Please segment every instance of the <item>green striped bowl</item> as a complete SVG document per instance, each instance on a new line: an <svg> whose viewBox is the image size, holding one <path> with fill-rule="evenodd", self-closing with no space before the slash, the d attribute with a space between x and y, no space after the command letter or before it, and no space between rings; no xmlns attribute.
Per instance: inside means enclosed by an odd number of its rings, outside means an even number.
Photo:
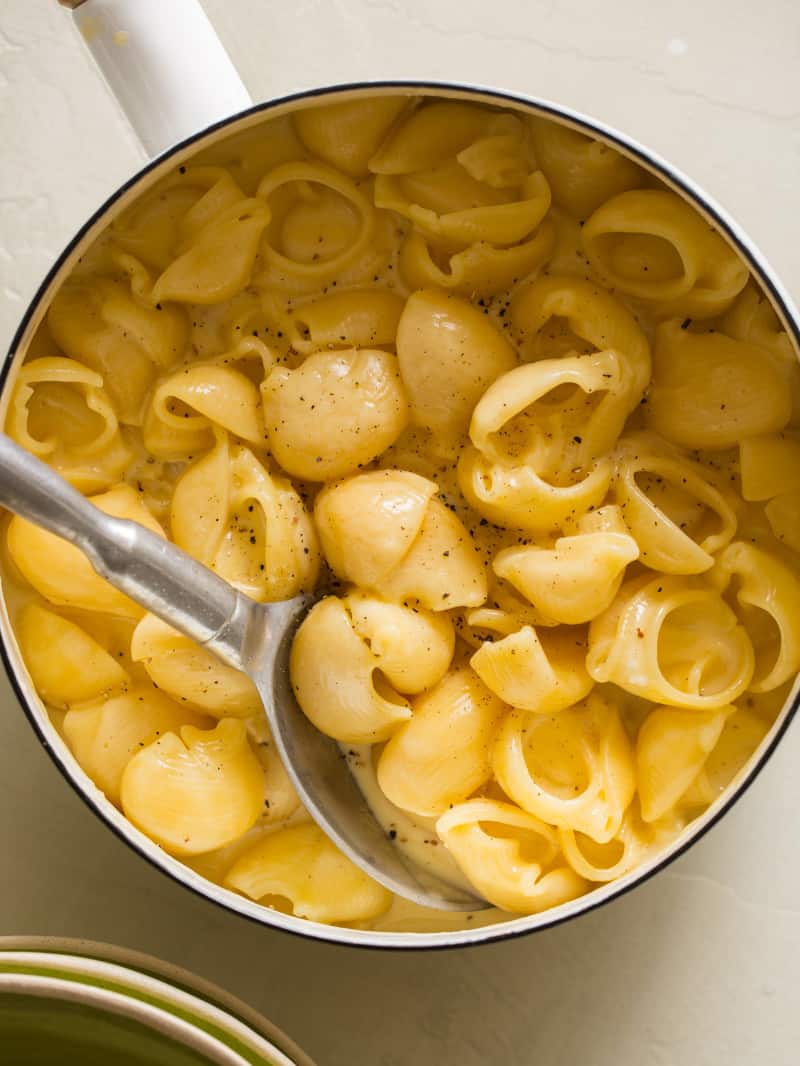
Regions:
<svg viewBox="0 0 800 1066"><path fill-rule="evenodd" d="M314 1066L310 1059L277 1028L245 1004L220 989L180 969L148 956L107 945L85 941L44 938L0 938L0 1043L5 1061L35 1066L103 1066L153 1066Z"/></svg>

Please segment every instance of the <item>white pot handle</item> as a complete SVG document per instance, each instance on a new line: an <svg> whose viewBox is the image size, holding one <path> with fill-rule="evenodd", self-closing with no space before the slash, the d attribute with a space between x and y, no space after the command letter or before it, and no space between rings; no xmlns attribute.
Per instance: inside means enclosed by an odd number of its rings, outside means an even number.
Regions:
<svg viewBox="0 0 800 1066"><path fill-rule="evenodd" d="M74 19L85 41L148 155L154 157L176 142L233 113L251 106L252 100L198 0L59 0L63 5L72 8Z"/></svg>

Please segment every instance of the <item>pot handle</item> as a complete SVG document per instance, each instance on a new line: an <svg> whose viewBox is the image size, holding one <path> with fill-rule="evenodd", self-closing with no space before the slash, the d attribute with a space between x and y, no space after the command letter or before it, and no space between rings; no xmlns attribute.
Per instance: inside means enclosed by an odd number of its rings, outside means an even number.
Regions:
<svg viewBox="0 0 800 1066"><path fill-rule="evenodd" d="M154 157L175 143L236 112L251 107L252 100L198 0L58 0L72 10L77 27L148 155Z"/></svg>

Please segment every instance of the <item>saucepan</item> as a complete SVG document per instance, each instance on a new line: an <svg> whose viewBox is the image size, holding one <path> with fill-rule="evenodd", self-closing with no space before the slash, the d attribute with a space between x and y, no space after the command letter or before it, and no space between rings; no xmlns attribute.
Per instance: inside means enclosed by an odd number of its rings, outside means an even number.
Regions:
<svg viewBox="0 0 800 1066"><path fill-rule="evenodd" d="M390 94L433 94L446 99L506 108L525 115L550 119L613 148L642 167L695 208L737 252L763 290L795 348L800 344L800 316L779 280L741 228L694 183L648 149L594 119L548 101L478 86L397 81L328 86L254 105L197 0L59 0L73 10L78 27L151 159L104 203L75 235L46 277L22 319L1 374L4 412L21 364L57 290L100 234L145 191L203 151L270 118L285 117L313 104L330 104ZM202 877L141 834L89 780L77 764L35 690L10 623L8 606L4 599L0 624L1 654L24 711L60 771L93 810L141 856L191 890L229 910L275 928L334 943L389 948L423 948L485 943L550 927L616 898L656 873L701 837L739 798L767 762L798 707L797 687L779 710L756 750L716 800L672 839L669 845L625 875L573 900L537 914L463 928L432 932L379 931L320 924L257 904Z"/></svg>

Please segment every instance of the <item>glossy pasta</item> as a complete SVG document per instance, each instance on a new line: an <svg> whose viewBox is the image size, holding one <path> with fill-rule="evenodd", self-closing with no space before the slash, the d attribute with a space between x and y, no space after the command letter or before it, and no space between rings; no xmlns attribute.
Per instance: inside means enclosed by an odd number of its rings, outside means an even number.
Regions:
<svg viewBox="0 0 800 1066"><path fill-rule="evenodd" d="M722 793L763 740L800 667L800 370L789 338L734 250L680 196L613 148L548 120L477 104L400 95L308 108L231 138L158 183L112 224L62 287L16 375L5 416L6 431L109 513L143 522L262 603L320 591L293 644L290 672L298 702L315 726L336 740L387 833L416 860L483 895L494 908L464 923L555 908L652 860ZM16 517L4 529L4 579L17 639L33 682L88 780L159 846L234 892L308 920L387 929L435 928L444 918L397 900L353 865L308 818L281 764L251 681L104 583L75 548Z"/></svg>

